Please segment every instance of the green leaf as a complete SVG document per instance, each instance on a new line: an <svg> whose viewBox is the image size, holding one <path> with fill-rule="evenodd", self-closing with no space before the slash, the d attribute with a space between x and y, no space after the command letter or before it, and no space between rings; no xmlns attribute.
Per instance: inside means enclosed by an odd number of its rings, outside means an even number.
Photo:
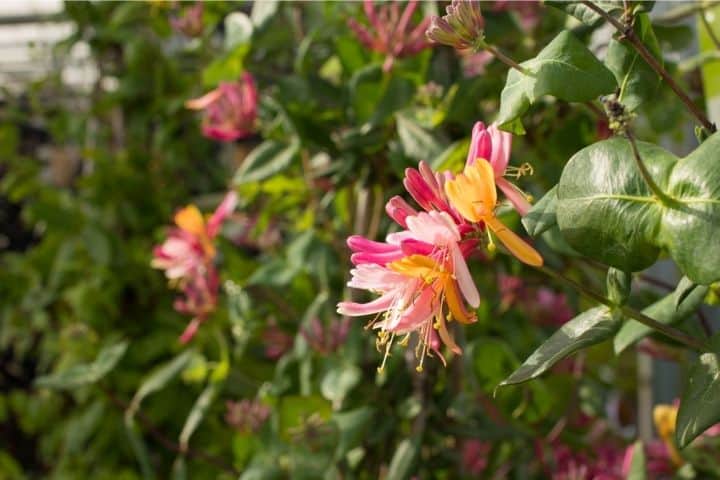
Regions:
<svg viewBox="0 0 720 480"><path fill-rule="evenodd" d="M633 444L632 451L632 458L629 471L626 480L646 480L646 459L643 442L639 440Z"/></svg>
<svg viewBox="0 0 720 480"><path fill-rule="evenodd" d="M418 452L418 445L416 442L409 439L405 439L398 445L391 461L386 478L386 480L404 480L409 478L411 468Z"/></svg>
<svg viewBox="0 0 720 480"><path fill-rule="evenodd" d="M599 22L602 18L599 14L585 5L577 1L547 0L543 3L564 11L568 14L576 18L585 25L592 26ZM622 0L615 0L613 1L594 1L595 4L607 12L612 12L624 9Z"/></svg>
<svg viewBox="0 0 720 480"><path fill-rule="evenodd" d="M396 117L398 134L403 150L408 157L420 161L434 158L443 151L443 147L440 143L431 133L424 129L414 120L403 114L398 114Z"/></svg>
<svg viewBox="0 0 720 480"><path fill-rule="evenodd" d="M39 377L35 381L35 386L42 388L65 389L72 389L97 382L110 372L117 364L124 355L128 346L128 342L122 341L117 343L104 347L93 362L89 364L75 365L66 370L48 375Z"/></svg>
<svg viewBox="0 0 720 480"><path fill-rule="evenodd" d="M126 417L124 422L125 426L125 432L128 438L131 447L140 466L140 469L145 480L150 480L156 477L155 476L150 460L146 445L138 428L133 418Z"/></svg>
<svg viewBox="0 0 720 480"><path fill-rule="evenodd" d="M299 144L296 140L287 145L271 140L267 140L254 149L244 160L241 167L237 171L233 180L234 185L241 185L247 183L261 181L286 169L292 162L296 158L299 151Z"/></svg>
<svg viewBox="0 0 720 480"><path fill-rule="evenodd" d="M167 363L153 370L144 380L134 396L126 412L126 419L132 418L142 402L147 396L160 390L166 386L171 380L180 374L194 356L195 351L191 349L185 351Z"/></svg>
<svg viewBox="0 0 720 480"><path fill-rule="evenodd" d="M688 381L682 396L677 418L676 431L676 443L682 449L706 430L720 421L720 365L720 356L716 353L704 353L698 359L690 370Z"/></svg>
<svg viewBox="0 0 720 480"><path fill-rule="evenodd" d="M679 309L681 305L692 292L699 286L686 277L682 277L673 293L674 302L675 310ZM708 291L707 287L703 291L703 296ZM701 297L698 301L702 301Z"/></svg>
<svg viewBox="0 0 720 480"><path fill-rule="evenodd" d="M204 86L208 88L215 88L219 83L224 81L229 82L236 81L244 71L244 59L250 49L249 43L240 43L226 53L222 56L216 59L203 70L202 77Z"/></svg>
<svg viewBox="0 0 720 480"><path fill-rule="evenodd" d="M557 220L561 233L574 249L589 257L625 271L637 271L648 267L655 262L662 248L666 248L684 274L695 283L706 284L720 280L720 249L709 248L720 236L720 169L714 168L720 154L720 135L715 133L687 157L680 159L656 145L637 141L638 152L658 187L676 200L673 204L665 205L652 194L638 171L629 142L624 139L616 138L596 143L576 153L565 166L558 186Z"/></svg>
<svg viewBox="0 0 720 480"><path fill-rule="evenodd" d="M206 387L198 397L191 410L184 424L181 432L179 436L179 443L181 450L186 451L190 438L195 431L206 414L213 401L221 388L221 384L213 382Z"/></svg>
<svg viewBox="0 0 720 480"><path fill-rule="evenodd" d="M675 291L642 310L644 314L663 324L671 325L679 322L693 313L701 304L708 290L707 286L701 286L688 294L677 304L678 290L684 289L682 280ZM614 339L614 350L617 355L641 339L653 332L651 328L634 320L628 319L621 328Z"/></svg>
<svg viewBox="0 0 720 480"><path fill-rule="evenodd" d="M556 213L557 191L557 186L554 186L538 201L522 219L522 223L529 235L535 237L540 235L557 224Z"/></svg>
<svg viewBox="0 0 720 480"><path fill-rule="evenodd" d="M626 302L631 292L632 275L628 273L611 267L607 272L606 283L608 298L617 305L624 305Z"/></svg>
<svg viewBox="0 0 720 480"><path fill-rule="evenodd" d="M616 332L620 325L620 320L614 317L610 310L604 306L599 306L584 312L566 323L547 340L514 372L498 386L504 386L522 383L533 379L544 373L559 361L581 349L597 344L608 339Z"/></svg>
<svg viewBox="0 0 720 480"><path fill-rule="evenodd" d="M340 406L347 395L358 383L362 377L362 373L359 368L352 364L348 364L340 365L328 371L324 376L321 382L320 388L323 396L332 402L334 406Z"/></svg>
<svg viewBox="0 0 720 480"><path fill-rule="evenodd" d="M607 66L614 74L620 89L618 100L625 106L628 111L634 111L643 103L654 98L660 84L661 78L628 42L611 39L605 62ZM659 45L654 33L648 14L643 13L636 16L634 25L635 33L662 66L663 61Z"/></svg>
<svg viewBox="0 0 720 480"><path fill-rule="evenodd" d="M371 421L374 414L374 409L368 406L364 406L350 411L333 414L332 420L337 425L340 436L335 454L336 459L342 458L349 450L361 444L366 432L371 425Z"/></svg>
<svg viewBox="0 0 720 480"><path fill-rule="evenodd" d="M563 31L534 58L520 64L530 73L526 75L514 69L510 70L501 97L501 107L497 121L501 128L518 134L522 133L513 121L519 119L537 99L545 95L551 95L570 102L583 102L611 92L617 87L612 73L569 31Z"/></svg>

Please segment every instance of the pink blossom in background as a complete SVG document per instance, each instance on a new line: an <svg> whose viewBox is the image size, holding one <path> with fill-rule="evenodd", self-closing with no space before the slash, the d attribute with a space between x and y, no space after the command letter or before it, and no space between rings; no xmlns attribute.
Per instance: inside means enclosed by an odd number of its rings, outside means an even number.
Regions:
<svg viewBox="0 0 720 480"><path fill-rule="evenodd" d="M216 307L219 288L219 278L214 263L216 253L214 238L219 234L222 224L235 208L237 201L236 192L229 192L210 217L206 221L196 206L190 205L178 211L174 217L176 227L170 229L168 237L162 244L154 247L151 267L163 270L172 287L180 290L183 294L173 303L177 312L194 316L179 339L183 343L190 341L196 333L199 326Z"/></svg>
<svg viewBox="0 0 720 480"><path fill-rule="evenodd" d="M488 464L488 456L492 448L492 444L486 441L482 441L478 439L469 439L462 442L461 459L462 471L470 475L479 476L483 474Z"/></svg>
<svg viewBox="0 0 720 480"><path fill-rule="evenodd" d="M391 70L396 59L414 55L429 47L430 43L425 39L425 31L430 22L429 18L424 19L417 25L412 25L412 17L418 5L417 0L410 0L402 11L400 3L396 1L380 4L377 8L372 0L364 0L363 5L369 25L364 25L352 18L348 20L348 25L355 33L360 42L367 48L387 56L383 64L383 69L386 73Z"/></svg>
<svg viewBox="0 0 720 480"><path fill-rule="evenodd" d="M498 288L500 295L500 310L504 311L514 306L522 310L534 322L540 325L560 326L573 318L574 312L568 303L567 296L563 293L554 291L546 287L532 287L525 284L522 278L501 273L498 277Z"/></svg>
<svg viewBox="0 0 720 480"><path fill-rule="evenodd" d="M624 449L617 448L611 445L601 445L593 446L592 452L579 452L571 450L567 445L559 444L544 446L538 444L541 458L549 458L549 463L543 460L545 469L552 480L625 480L626 476L623 471L623 463L625 455Z"/></svg>
<svg viewBox="0 0 720 480"><path fill-rule="evenodd" d="M247 137L254 133L258 106L258 94L253 77L248 72L244 72L239 80L235 82L223 82L215 89L200 97L186 102L186 107L193 110L204 110L202 129L204 136L219 141L228 142Z"/></svg>
<svg viewBox="0 0 720 480"><path fill-rule="evenodd" d="M189 37L196 37L201 36L204 30L203 17L204 6L202 1L197 1L195 4L184 9L182 13L179 17L171 18L170 22L173 29Z"/></svg>
<svg viewBox="0 0 720 480"><path fill-rule="evenodd" d="M249 400L245 399L240 401L226 401L226 411L225 420L227 424L241 432L258 432L262 426L270 416L271 411L270 407L256 400Z"/></svg>
<svg viewBox="0 0 720 480"><path fill-rule="evenodd" d="M332 319L329 325L325 325L315 316L310 322L308 326L301 328L300 332L313 350L322 355L327 355L336 352L345 341L350 329L350 318Z"/></svg>
<svg viewBox="0 0 720 480"><path fill-rule="evenodd" d="M512 11L517 14L521 28L527 32L532 30L540 23L543 5L540 0L495 0L492 9L494 11Z"/></svg>
<svg viewBox="0 0 720 480"><path fill-rule="evenodd" d="M512 134L499 130L496 124L492 124L488 129L483 122L476 122L472 131L471 143L466 162L466 166L472 165L475 161L482 159L490 163L495 174L496 185L511 203L521 216L525 216L531 207L526 195L517 187L506 179L505 174L523 174L523 169L508 168L512 139Z"/></svg>
<svg viewBox="0 0 720 480"><path fill-rule="evenodd" d="M288 334L278 327L274 320L270 320L268 325L262 333L262 339L265 346L264 354L267 359L276 360L286 353L292 346L293 342L293 337Z"/></svg>
<svg viewBox="0 0 720 480"><path fill-rule="evenodd" d="M468 78L483 75L486 71L486 66L494 60L494 56L489 52L485 50L475 53L469 52L461 55L461 61L464 77Z"/></svg>

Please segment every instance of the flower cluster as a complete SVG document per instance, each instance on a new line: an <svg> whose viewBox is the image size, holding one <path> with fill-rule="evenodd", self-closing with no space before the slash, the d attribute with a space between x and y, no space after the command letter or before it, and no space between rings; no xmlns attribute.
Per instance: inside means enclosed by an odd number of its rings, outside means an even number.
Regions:
<svg viewBox="0 0 720 480"><path fill-rule="evenodd" d="M425 37L425 31L431 19L425 19L415 26L411 24L413 14L418 4L417 0L412 0L408 2L404 10L400 13L400 4L396 1L388 4L384 4L376 8L372 0L364 0L364 10L370 26L363 25L352 18L348 20L348 26L353 30L360 41L366 48L386 55L383 67L384 72L390 71L394 65L395 59L414 55L431 46Z"/></svg>
<svg viewBox="0 0 720 480"><path fill-rule="evenodd" d="M253 77L248 72L244 72L240 79L235 82L222 82L217 88L198 98L187 101L185 105L188 109L199 110L204 110L204 115L202 129L204 135L209 138L220 141L227 142L250 136L254 131L257 117L258 95Z"/></svg>
<svg viewBox="0 0 720 480"><path fill-rule="evenodd" d="M179 289L183 294L175 302L174 307L179 312L193 317L180 338L181 342L186 343L192 339L200 325L216 307L219 287L219 275L214 264L216 249L213 241L220 231L221 225L234 209L237 203L237 195L230 191L207 221L195 205L190 205L178 211L174 217L176 227L171 229L166 240L162 244L155 247L153 254L152 267L163 270L172 287Z"/></svg>
<svg viewBox="0 0 720 480"><path fill-rule="evenodd" d="M400 345L407 345L412 333L418 333L415 353L419 361L417 369L422 372L424 357L435 354L444 362L440 349L443 344L456 354L463 353L449 332L448 323L453 320L466 324L474 322L476 318L472 310L479 306L480 297L465 260L486 236L490 250L495 248L493 234L514 255L525 264L541 266L544 260L531 246L509 229L496 217L497 185L521 214L526 213L530 205L522 192L502 177L510 171L518 175L522 173L508 167L511 136L493 126L487 128L479 121L473 130L471 145L464 172L456 175L451 172L435 172L423 161L417 169L408 168L405 173L404 186L423 211L419 212L399 196L392 197L386 205L387 214L404 230L387 235L385 242L374 241L360 236L350 236L348 245L352 251L351 261L356 266L351 271L350 287L380 293L379 297L367 303L345 302L338 303L338 313L350 316L377 315L370 325L379 330L378 349L384 349L383 368L396 336L401 335Z"/></svg>

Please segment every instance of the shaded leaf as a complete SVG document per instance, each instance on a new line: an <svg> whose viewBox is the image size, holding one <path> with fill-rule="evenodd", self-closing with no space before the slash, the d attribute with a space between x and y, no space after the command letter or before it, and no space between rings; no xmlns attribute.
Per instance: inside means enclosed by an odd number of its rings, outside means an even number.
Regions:
<svg viewBox="0 0 720 480"><path fill-rule="evenodd" d="M608 298L617 305L624 305L626 302L631 292L632 275L612 267L607 271L606 282L606 286Z"/></svg>
<svg viewBox="0 0 720 480"><path fill-rule="evenodd" d="M560 99L572 102L579 102L591 100L601 95L612 92L617 86L612 73L569 31L563 31L534 58L520 64L530 73L526 75L514 69L509 71L506 83L501 95L501 106L497 121L500 127L519 134L523 133L514 121L520 118L535 101L545 95L552 95Z"/></svg>
<svg viewBox="0 0 720 480"><path fill-rule="evenodd" d="M599 306L584 312L566 323L547 340L514 372L498 386L504 386L522 383L538 377L549 369L559 361L581 349L597 344L608 339L616 332L620 325L620 320L614 317L610 310L604 306Z"/></svg>
<svg viewBox="0 0 720 480"><path fill-rule="evenodd" d="M698 359L690 370L688 381L682 396L677 418L676 431L676 442L680 448L684 448L694 439L706 430L720 421L720 369L720 356L715 353L704 353Z"/></svg>
<svg viewBox="0 0 720 480"><path fill-rule="evenodd" d="M641 311L646 315L661 323L671 325L677 323L692 314L699 306L702 302L708 290L707 286L701 286L690 293L678 304L675 303L678 295L678 290L666 296ZM617 355L641 339L653 332L653 329L635 320L628 319L623 325L617 334L614 339L614 349ZM678 288L682 289L683 287L679 285Z"/></svg>
<svg viewBox="0 0 720 480"><path fill-rule="evenodd" d="M443 151L443 147L433 135L422 127L414 120L402 114L396 115L397 123L397 131L403 150L408 157L420 161L435 158Z"/></svg>
<svg viewBox="0 0 720 480"><path fill-rule="evenodd" d="M94 383L101 379L113 369L124 355L128 346L128 342L122 341L117 343L104 347L93 362L89 364L76 365L66 370L48 375L38 377L35 381L35 386L40 387L58 389L71 389Z"/></svg>
<svg viewBox="0 0 720 480"><path fill-rule="evenodd" d="M611 39L605 62L607 66L614 74L620 89L618 100L625 106L628 111L634 111L643 103L654 98L660 84L661 78L628 42ZM659 45L654 33L648 14L643 13L636 16L635 20L634 29L637 36L662 66L663 61Z"/></svg>
<svg viewBox="0 0 720 480"><path fill-rule="evenodd" d="M198 397L191 410L184 424L181 432L179 436L179 446L184 450L187 448L190 438L206 414L213 401L221 388L221 384L213 382L206 387Z"/></svg>
<svg viewBox="0 0 720 480"><path fill-rule="evenodd" d="M557 224L556 213L555 209L557 200L557 186L554 186L536 203L532 207L528 213L522 219L522 223L526 230L531 236L535 237L543 233Z"/></svg>
<svg viewBox="0 0 720 480"><path fill-rule="evenodd" d="M418 451L418 447L417 443L409 439L405 439L398 445L392 458L386 478L388 480L404 480L409 478L411 468Z"/></svg>
<svg viewBox="0 0 720 480"><path fill-rule="evenodd" d="M299 150L299 143L294 141L287 145L271 140L264 142L253 150L245 159L242 165L235 174L233 181L234 185L241 185L246 183L260 181L265 179L282 171L289 166L296 157Z"/></svg>
<svg viewBox="0 0 720 480"><path fill-rule="evenodd" d="M134 396L126 413L126 418L132 418L143 400L149 395L162 389L185 368L192 358L194 354L194 350L186 350L167 363L153 370L144 380Z"/></svg>

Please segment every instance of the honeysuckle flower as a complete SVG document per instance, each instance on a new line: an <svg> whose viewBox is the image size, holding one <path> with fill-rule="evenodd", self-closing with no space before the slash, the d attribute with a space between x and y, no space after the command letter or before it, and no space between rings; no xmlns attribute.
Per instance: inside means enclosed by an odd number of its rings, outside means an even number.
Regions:
<svg viewBox="0 0 720 480"><path fill-rule="evenodd" d="M454 179L446 181L444 185L446 194L454 208L467 220L474 223L483 222L500 240L503 244L516 258L531 266L542 266L543 260L539 253L503 224L495 215L495 210L497 202L497 195L495 183L495 175L489 161L476 161L466 167L463 174L457 175ZM490 246L494 245L490 237Z"/></svg>
<svg viewBox="0 0 720 480"><path fill-rule="evenodd" d="M525 216L531 207L526 195L517 187L506 179L505 174L518 177L532 172L532 168L527 164L519 168L509 167L508 165L510 156L512 137L510 133L499 130L496 124L492 124L488 129L483 122L476 122L472 131L471 143L466 162L466 166L470 166L477 161L483 159L489 162L494 172L496 185L511 203L521 216Z"/></svg>
<svg viewBox="0 0 720 480"><path fill-rule="evenodd" d="M173 29L189 37L196 37L202 35L204 29L203 18L203 13L204 7L202 1L198 1L193 5L184 9L183 13L179 17L170 19L170 22Z"/></svg>
<svg viewBox="0 0 720 480"><path fill-rule="evenodd" d="M383 69L386 73L391 70L396 59L414 55L431 45L425 38L424 33L431 19L425 19L415 26L410 22L417 6L417 0L412 0L408 2L401 14L400 9L400 3L396 1L381 4L377 9L372 0L364 0L363 4L365 13L369 22L368 26L363 25L352 18L348 20L348 25L355 33L362 44L367 48L387 56L383 64Z"/></svg>
<svg viewBox="0 0 720 480"><path fill-rule="evenodd" d="M446 7L446 14L442 17L432 16L426 35L431 41L449 46L461 50L471 49L476 51L481 49L484 45L484 20L481 13L480 2L476 0L452 0L451 4Z"/></svg>
<svg viewBox="0 0 720 480"><path fill-rule="evenodd" d="M219 287L219 279L214 263L216 251L213 239L219 234L223 222L233 211L237 203L237 195L233 192L229 192L210 217L206 220L196 206L190 205L178 211L174 217L176 227L171 229L166 240L160 245L154 248L151 266L163 270L172 287L181 290L183 296L175 301L174 307L178 312L194 316L179 339L184 343L193 338L199 326L216 307Z"/></svg>
<svg viewBox="0 0 720 480"><path fill-rule="evenodd" d="M247 137L253 134L257 117L258 95L253 78L248 72L244 72L239 80L235 82L223 82L215 89L200 97L186 102L186 107L193 110L204 110L202 129L204 135L209 138L221 141L228 142Z"/></svg>
<svg viewBox="0 0 720 480"><path fill-rule="evenodd" d="M318 353L322 355L327 355L335 352L345 341L349 332L350 326L350 318L334 319L328 325L324 325L319 318L314 317L306 327L302 328L300 332L311 348Z"/></svg>
<svg viewBox="0 0 720 480"><path fill-rule="evenodd" d="M416 354L419 359L418 369L422 370L423 361L429 351L439 354L437 337L455 353L460 354L461 350L449 334L446 323L445 305L449 313L446 317L464 323L475 322L475 316L464 307L463 298L472 308L477 308L480 298L465 261L461 243L462 237L453 219L445 212L421 212L405 218L408 230L388 235L388 243L374 242L355 236L349 242L351 248L363 247L363 257L359 259L357 249L353 259L357 266L351 272L352 277L348 286L380 293L380 297L368 303L342 302L338 305L338 313L350 316L359 316L382 313L372 323L374 328L380 329L378 347L385 346L385 354L381 369L384 365L396 334L407 335L417 332L420 338Z"/></svg>

